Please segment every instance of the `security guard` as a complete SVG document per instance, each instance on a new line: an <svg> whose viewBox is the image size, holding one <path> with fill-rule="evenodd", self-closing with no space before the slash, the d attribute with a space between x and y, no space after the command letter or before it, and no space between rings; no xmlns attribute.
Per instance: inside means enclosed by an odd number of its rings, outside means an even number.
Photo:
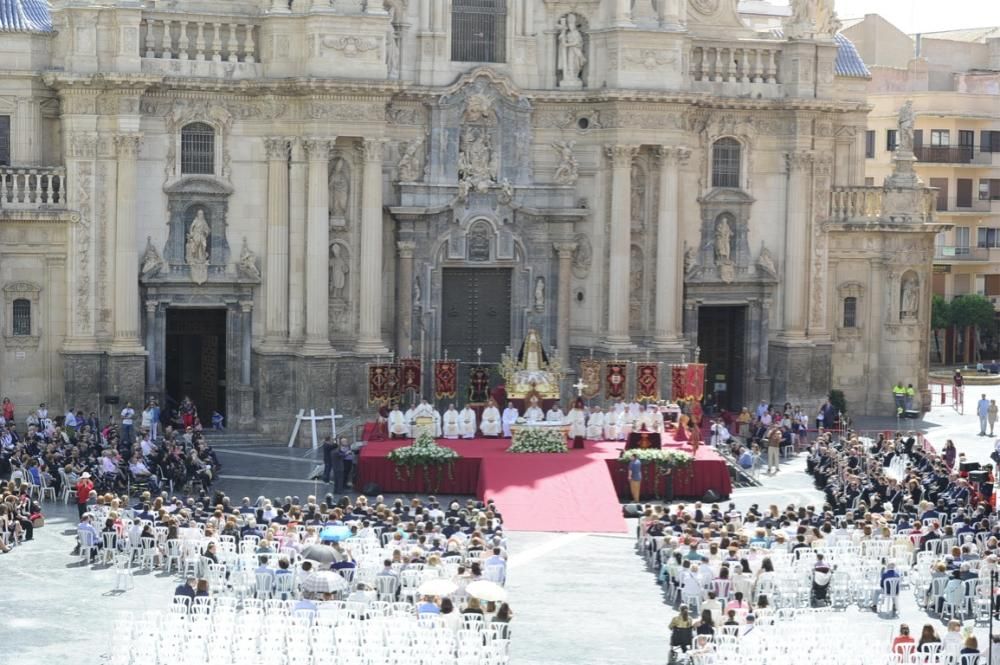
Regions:
<svg viewBox="0 0 1000 665"><path fill-rule="evenodd" d="M915 390L911 382L907 387L905 393L905 405L907 410L909 411L913 410L913 406L915 402Z"/></svg>
<svg viewBox="0 0 1000 665"><path fill-rule="evenodd" d="M893 386L892 391L896 408L897 415L901 415L902 410L905 408L906 389L903 387L901 382L897 381L897 383Z"/></svg>

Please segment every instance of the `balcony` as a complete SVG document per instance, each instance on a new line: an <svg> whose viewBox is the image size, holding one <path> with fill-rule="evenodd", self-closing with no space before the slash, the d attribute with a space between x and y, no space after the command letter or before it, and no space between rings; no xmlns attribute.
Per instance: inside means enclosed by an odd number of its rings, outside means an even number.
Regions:
<svg viewBox="0 0 1000 665"><path fill-rule="evenodd" d="M65 182L65 169L61 167L5 167L0 167L0 210L30 210L61 209L66 207L65 202L66 191Z"/></svg>
<svg viewBox="0 0 1000 665"><path fill-rule="evenodd" d="M851 187L834 187L831 193L831 219L840 222L875 222L882 216L884 188L873 186L853 186Z"/></svg>
<svg viewBox="0 0 1000 665"><path fill-rule="evenodd" d="M992 166L995 152L983 151L980 146L972 145L959 146L947 145L921 145L914 147L914 154L918 161L925 163L952 164L960 164L976 166Z"/></svg>
<svg viewBox="0 0 1000 665"><path fill-rule="evenodd" d="M235 19L231 16L213 15L200 16L199 22L179 19L176 14L164 12L143 12L139 47L142 58L142 70L146 72L176 75L233 79L259 78L262 74L257 46L259 29L251 19Z"/></svg>
<svg viewBox="0 0 1000 665"><path fill-rule="evenodd" d="M781 55L780 42L766 41L748 41L737 43L697 42L693 44L689 53L689 76L693 90L735 95L760 93L766 95L776 94L781 83L781 75L779 64Z"/></svg>
<svg viewBox="0 0 1000 665"><path fill-rule="evenodd" d="M988 249L983 247L955 246L946 246L940 245L935 247L934 261L940 263L963 262L988 262L990 258Z"/></svg>

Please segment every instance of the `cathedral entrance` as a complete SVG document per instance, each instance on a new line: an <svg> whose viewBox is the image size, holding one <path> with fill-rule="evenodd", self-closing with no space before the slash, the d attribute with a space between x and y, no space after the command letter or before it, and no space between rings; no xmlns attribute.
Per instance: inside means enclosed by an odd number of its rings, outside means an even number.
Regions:
<svg viewBox="0 0 1000 665"><path fill-rule="evenodd" d="M511 298L512 268L444 268L442 275L441 353L447 350L449 358L454 358L466 363L476 363L478 348L482 351L481 359L483 363L496 364L510 344L511 322ZM458 372L458 402L463 403L466 399L468 379L468 366L462 366Z"/></svg>
<svg viewBox="0 0 1000 665"><path fill-rule="evenodd" d="M168 407L172 409L186 396L190 397L197 406L199 417L204 427L210 427L212 412L216 410L226 415L226 365L227 309L175 308L171 307L166 310L165 369L165 385Z"/></svg>
<svg viewBox="0 0 1000 665"><path fill-rule="evenodd" d="M744 404L744 381L745 371L747 306L699 306L698 311L697 343L700 348L700 359L707 364L705 393L706 403L712 396L718 408L738 412Z"/></svg>

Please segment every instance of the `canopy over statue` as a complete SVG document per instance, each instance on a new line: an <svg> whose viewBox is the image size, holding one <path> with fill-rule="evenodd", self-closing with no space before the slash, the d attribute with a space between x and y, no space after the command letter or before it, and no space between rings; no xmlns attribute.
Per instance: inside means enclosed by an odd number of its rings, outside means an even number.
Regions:
<svg viewBox="0 0 1000 665"><path fill-rule="evenodd" d="M555 359L550 360L543 346L536 330L530 328L515 359L504 354L501 364L501 372L505 379L508 396L513 399L526 399L536 395L541 399L559 399L559 384L561 377L561 368Z"/></svg>

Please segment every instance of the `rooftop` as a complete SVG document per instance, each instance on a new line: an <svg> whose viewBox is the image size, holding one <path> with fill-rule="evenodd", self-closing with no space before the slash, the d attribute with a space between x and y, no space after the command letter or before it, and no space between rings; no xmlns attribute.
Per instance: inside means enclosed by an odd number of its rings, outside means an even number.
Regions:
<svg viewBox="0 0 1000 665"><path fill-rule="evenodd" d="M0 32L13 33L46 33L52 31L52 24L50 14L50 5L48 0L0 0Z"/></svg>
<svg viewBox="0 0 1000 665"><path fill-rule="evenodd" d="M990 27L984 27L943 31L918 33L923 38L937 39L972 43L985 43L986 39L991 38L1000 38L1000 26L994 26ZM917 34L911 34L910 37L915 37Z"/></svg>

